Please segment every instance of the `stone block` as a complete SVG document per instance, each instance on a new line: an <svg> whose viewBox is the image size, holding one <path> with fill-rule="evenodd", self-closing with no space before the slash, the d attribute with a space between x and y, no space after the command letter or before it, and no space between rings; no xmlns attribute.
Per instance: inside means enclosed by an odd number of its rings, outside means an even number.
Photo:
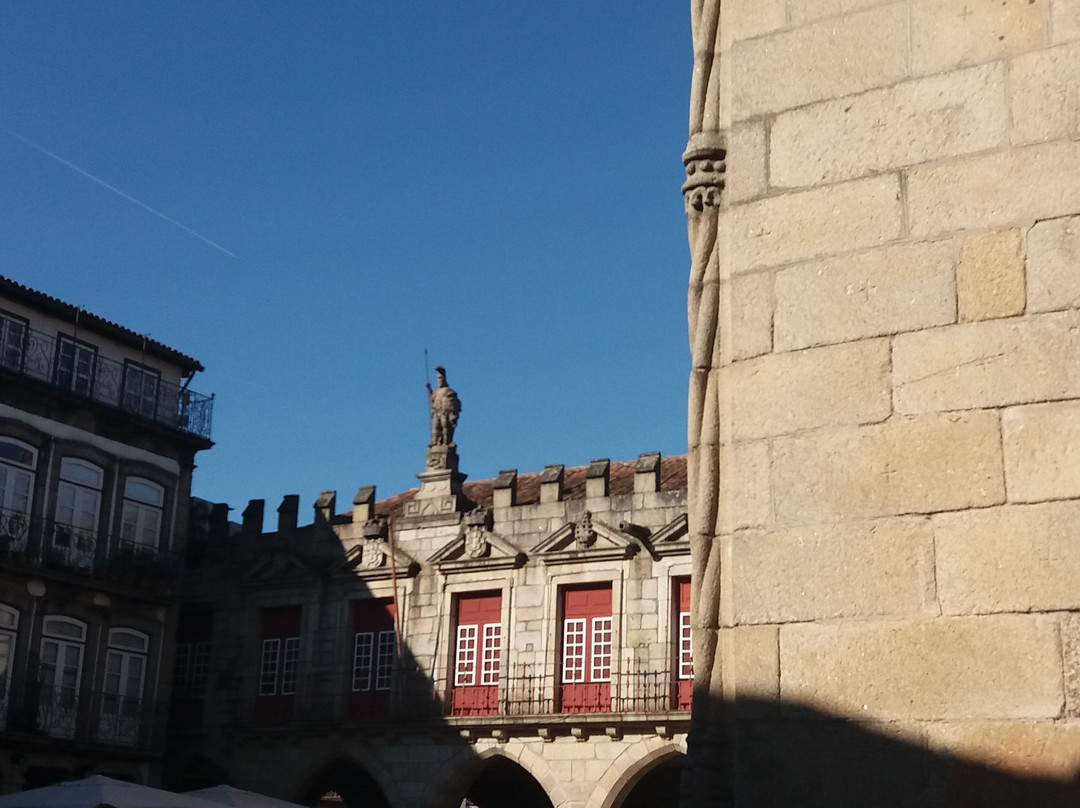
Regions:
<svg viewBox="0 0 1080 808"><path fill-rule="evenodd" d="M768 440L757 441L736 443L730 447L732 464L727 473L731 482L727 489L731 497L727 507L722 508L720 515L722 533L730 533L743 528L761 526L772 521L772 503L770 481L770 465Z"/></svg>
<svg viewBox="0 0 1080 808"><path fill-rule="evenodd" d="M889 345L887 340L879 339L770 355L732 364L722 374L722 384L729 385L733 393L733 428L736 439L743 440L774 436L822 426L878 422L887 418L891 411ZM837 390L844 390L844 396L837 396Z"/></svg>
<svg viewBox="0 0 1080 808"><path fill-rule="evenodd" d="M790 188L840 181L933 160L981 151L1008 143L1008 118L1005 100L1005 68L997 63L907 82L786 112L778 116L770 129L770 182L773 187Z"/></svg>
<svg viewBox="0 0 1080 808"><path fill-rule="evenodd" d="M767 353L772 350L773 326L773 277L771 272L758 272L736 276L730 282L730 350L732 359L739 360Z"/></svg>
<svg viewBox="0 0 1080 808"><path fill-rule="evenodd" d="M1021 55L1012 60L1009 70L1009 97L1012 124L1011 131L1012 142L1020 144L1063 138L1077 138L1080 134L1080 41L1061 46Z"/></svg>
<svg viewBox="0 0 1080 808"><path fill-rule="evenodd" d="M1003 412L1002 421L1006 482L1009 502L1033 502L1054 499L1080 497L1080 401L1066 401L1011 408Z"/></svg>
<svg viewBox="0 0 1080 808"><path fill-rule="evenodd" d="M800 0L790 5L790 22L794 25L801 25L825 18L846 15L867 7L881 4L882 0Z"/></svg>
<svg viewBox="0 0 1080 808"><path fill-rule="evenodd" d="M719 640L725 650L723 669L725 698L729 700L736 698L775 701L779 696L779 630L777 626L739 626L720 630Z"/></svg>
<svg viewBox="0 0 1080 808"><path fill-rule="evenodd" d="M993 3L972 4L969 0L911 0L911 32L912 68L915 73L927 73L951 70L956 67L995 60L1007 55L1034 49L1048 42L1046 3L1027 0L999 0Z"/></svg>
<svg viewBox="0 0 1080 808"><path fill-rule="evenodd" d="M861 253L788 267L777 272L775 283L775 349L785 351L919 329L954 322L956 315L955 267L957 250L954 241L943 241L893 245Z"/></svg>
<svg viewBox="0 0 1080 808"><path fill-rule="evenodd" d="M739 120L891 84L905 76L907 71L907 3L897 3L853 14L838 21L825 21L751 40L733 43L731 66L731 83L734 90L733 119Z"/></svg>
<svg viewBox="0 0 1080 808"><path fill-rule="evenodd" d="M739 202L760 196L767 190L766 164L767 156L765 125L762 120L740 122L732 126L728 134L728 156L726 162L725 192L730 202Z"/></svg>
<svg viewBox="0 0 1080 808"><path fill-rule="evenodd" d="M1080 263L1080 216L1070 216L1036 223L1028 233L1027 282L1027 303L1029 311L1038 312L1080 307L1080 272L1076 271Z"/></svg>
<svg viewBox="0 0 1080 808"><path fill-rule="evenodd" d="M896 409L902 413L917 413L1006 406L1020 403L1080 397L1080 312L1072 311L948 326L916 333L898 335L893 342L893 366Z"/></svg>
<svg viewBox="0 0 1080 808"><path fill-rule="evenodd" d="M994 615L897 622L853 622L784 625L780 630L781 696L785 701L800 701L840 715L874 720L1025 719L1057 718L1063 707L1060 649L1057 620L1043 616Z"/></svg>
<svg viewBox="0 0 1080 808"><path fill-rule="evenodd" d="M937 588L942 610L948 614L1042 611L1080 609L1080 541L1080 501L1000 507L934 515L933 520L937 565Z"/></svg>
<svg viewBox="0 0 1080 808"><path fill-rule="evenodd" d="M934 751L986 766L999 771L1022 777L1069 781L1080 766L1080 724L974 722L970 723L941 722L927 726L927 745Z"/></svg>
<svg viewBox="0 0 1080 808"><path fill-rule="evenodd" d="M726 0L721 9L721 26L722 34L729 43L735 41L757 37L784 27L787 15L787 0Z"/></svg>
<svg viewBox="0 0 1080 808"><path fill-rule="evenodd" d="M773 494L777 523L806 524L864 517L925 513L999 504L1004 501L1004 480L997 414L980 412L945 416L937 415L891 421L881 425L819 430L805 435L775 439L773 446Z"/></svg>
<svg viewBox="0 0 1080 808"><path fill-rule="evenodd" d="M964 238L956 279L959 320L972 321L1011 316L1023 313L1026 301L1025 280L1025 269L1022 238L1019 230L1012 229L974 234Z"/></svg>
<svg viewBox="0 0 1080 808"><path fill-rule="evenodd" d="M822 257L876 246L899 237L902 231L902 210L898 177L889 174L761 200L730 208L722 219L721 226L730 229L731 264L735 273Z"/></svg>
<svg viewBox="0 0 1080 808"><path fill-rule="evenodd" d="M1066 701L1066 715L1075 718L1080 717L1080 614L1072 613L1061 616L1061 630L1063 650L1064 682Z"/></svg>
<svg viewBox="0 0 1080 808"><path fill-rule="evenodd" d="M934 596L933 535L928 518L908 517L772 530L742 531L733 537L731 558L734 619L736 623L781 623L849 617L925 614L936 607Z"/></svg>
<svg viewBox="0 0 1080 808"><path fill-rule="evenodd" d="M1051 21L1053 42L1060 43L1080 39L1080 0L1051 0L1051 8L1052 14Z"/></svg>
<svg viewBox="0 0 1080 808"><path fill-rule="evenodd" d="M1048 143L959 159L912 171L906 183L910 230L915 237L925 237L968 229L976 230L1033 224L1036 220L1075 214L1080 208L1080 184L1074 180L1080 173L1080 142L1057 141Z"/></svg>

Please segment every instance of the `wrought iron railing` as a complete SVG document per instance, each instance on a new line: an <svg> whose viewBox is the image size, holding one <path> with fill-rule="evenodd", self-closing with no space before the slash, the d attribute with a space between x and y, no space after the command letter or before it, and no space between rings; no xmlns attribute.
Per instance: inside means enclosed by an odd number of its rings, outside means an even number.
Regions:
<svg viewBox="0 0 1080 808"><path fill-rule="evenodd" d="M94 691L32 679L11 681L0 678L0 732L38 735L86 743L157 748L164 742L165 705L143 698L101 691Z"/></svg>
<svg viewBox="0 0 1080 808"><path fill-rule="evenodd" d="M667 670L653 670L645 663L630 659L604 683L562 684L560 673L554 666L514 665L507 676L501 676L497 685L434 688L429 678L418 672L396 671L392 690L367 694L369 698L359 704L354 693L336 695L326 681L316 683L302 676L296 695L256 698L252 701L238 700L233 706L235 721L259 724L323 723L341 720L380 721L442 721L445 717L474 718L506 716L540 720L545 716L588 713L651 714L690 710L689 688L680 687L681 680Z"/></svg>
<svg viewBox="0 0 1080 808"><path fill-rule="evenodd" d="M99 576L141 586L156 586L159 582L168 581L181 573L183 562L182 554L113 536L105 535L50 519L42 520L30 517L18 510L0 509L0 559L17 560L34 567Z"/></svg>
<svg viewBox="0 0 1080 808"><path fill-rule="evenodd" d="M523 664L514 665L507 676L501 677L497 686L477 687L448 687L442 700L445 714L449 716L471 716L492 715L525 716L570 713L649 713L688 709L689 705L680 697L679 680L666 670L653 670L641 661L627 659L620 671L613 671L607 681L572 683L563 683L559 671L550 666Z"/></svg>
<svg viewBox="0 0 1080 808"><path fill-rule="evenodd" d="M88 351L72 361L72 367L61 367L58 343L56 337L28 328L21 351L11 347L0 354L0 366L28 377L165 425L206 439L210 439L213 402L213 396L206 396L152 376L138 366L121 363ZM74 363L86 360L76 370Z"/></svg>

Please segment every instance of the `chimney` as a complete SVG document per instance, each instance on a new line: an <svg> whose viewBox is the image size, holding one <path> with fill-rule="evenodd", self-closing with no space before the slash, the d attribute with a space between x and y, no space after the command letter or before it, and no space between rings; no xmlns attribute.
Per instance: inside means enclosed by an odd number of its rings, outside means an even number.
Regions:
<svg viewBox="0 0 1080 808"><path fill-rule="evenodd" d="M586 471L586 499L607 497L609 493L610 460L606 458L592 460Z"/></svg>
<svg viewBox="0 0 1080 808"><path fill-rule="evenodd" d="M336 491L331 490L321 492L314 503L315 517L316 523L328 525L335 513L336 505Z"/></svg>
<svg viewBox="0 0 1080 808"><path fill-rule="evenodd" d="M640 454L636 462L634 478L634 494L653 493L660 489L661 456L659 452L649 452Z"/></svg>
<svg viewBox="0 0 1080 808"><path fill-rule="evenodd" d="M376 486L363 486L358 491L353 500L353 505L352 520L354 524L364 524L374 516L374 510Z"/></svg>
<svg viewBox="0 0 1080 808"><path fill-rule="evenodd" d="M517 469L501 470L493 484L493 508L503 508L517 505Z"/></svg>
<svg viewBox="0 0 1080 808"><path fill-rule="evenodd" d="M560 464L546 465L540 477L540 503L561 501L563 497L564 465Z"/></svg>
<svg viewBox="0 0 1080 808"><path fill-rule="evenodd" d="M249 501L248 505L243 512L242 517L242 531L246 534L261 534L263 530L264 511L265 503L264 499L254 499Z"/></svg>
<svg viewBox="0 0 1080 808"><path fill-rule="evenodd" d="M296 531L299 506L299 495L285 495L278 509L278 534Z"/></svg>

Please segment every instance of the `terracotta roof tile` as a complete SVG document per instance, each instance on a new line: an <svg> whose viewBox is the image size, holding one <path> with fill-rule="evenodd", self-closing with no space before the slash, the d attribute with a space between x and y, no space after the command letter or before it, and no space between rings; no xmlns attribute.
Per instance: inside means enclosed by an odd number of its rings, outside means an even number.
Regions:
<svg viewBox="0 0 1080 808"><path fill-rule="evenodd" d="M660 491L684 490L687 486L686 459L685 455L661 458L660 481ZM614 496L633 493L636 460L611 462L609 478L609 495ZM532 472L517 475L517 505L534 504L539 502L541 472ZM586 465L565 468L563 500L584 499L585 493ZM465 495L480 506L491 509L493 502L493 491L495 478L466 482L463 487ZM415 496L419 489L413 488L375 503L375 512L396 519L404 513L405 504Z"/></svg>
<svg viewBox="0 0 1080 808"><path fill-rule="evenodd" d="M34 289L0 274L0 294L27 303L68 321L75 322L77 317L80 325L85 325L136 349L145 349L149 353L172 362L187 371L201 371L205 369L199 361L149 337L47 294Z"/></svg>

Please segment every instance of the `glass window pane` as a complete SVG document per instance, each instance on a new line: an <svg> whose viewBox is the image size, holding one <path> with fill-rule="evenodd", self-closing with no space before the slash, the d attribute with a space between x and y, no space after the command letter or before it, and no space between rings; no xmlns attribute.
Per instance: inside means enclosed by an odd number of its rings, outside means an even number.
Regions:
<svg viewBox="0 0 1080 808"><path fill-rule="evenodd" d="M60 475L61 479L95 489L101 489L103 472L98 468L82 461L64 459L61 464Z"/></svg>
<svg viewBox="0 0 1080 808"><path fill-rule="evenodd" d="M125 487L125 498L151 505L163 506L163 488L151 482L138 478L128 478Z"/></svg>

